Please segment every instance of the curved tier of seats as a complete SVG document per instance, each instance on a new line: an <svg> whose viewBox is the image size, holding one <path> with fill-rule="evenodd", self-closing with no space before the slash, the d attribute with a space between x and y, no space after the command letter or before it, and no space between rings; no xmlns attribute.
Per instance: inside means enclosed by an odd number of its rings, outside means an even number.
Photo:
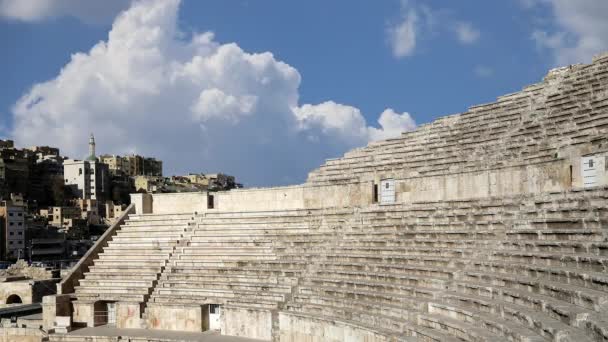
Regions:
<svg viewBox="0 0 608 342"><path fill-rule="evenodd" d="M391 173L399 177L433 176L466 171L476 171L514 165L523 165L552 161L559 157L560 148L567 146L608 144L608 98L604 95L608 89L608 54L595 59L593 64L572 66L549 75L544 82L526 88L520 92L501 97L494 103L473 107L466 113L444 117L419 127L415 131L405 133L399 138L370 143L367 147L349 151L341 158L330 159L320 168L309 173L308 183L319 184L346 181L369 180L376 173Z"/></svg>
<svg viewBox="0 0 608 342"><path fill-rule="evenodd" d="M388 339L438 341L587 341L608 340L608 237L606 225L608 218L608 189L596 189L524 197L369 207L360 210L306 211L264 213L216 213L197 217L198 223L187 243L177 248L152 295L150 303L192 304L219 303L225 306L277 311L291 320L343 324L375 333Z"/></svg>

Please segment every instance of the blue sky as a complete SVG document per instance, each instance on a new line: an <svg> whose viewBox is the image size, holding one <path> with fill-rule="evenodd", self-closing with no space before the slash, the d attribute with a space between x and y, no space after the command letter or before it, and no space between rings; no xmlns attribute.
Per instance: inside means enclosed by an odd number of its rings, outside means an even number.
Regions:
<svg viewBox="0 0 608 342"><path fill-rule="evenodd" d="M285 62L300 78L280 70L267 75L254 67L226 69L221 82L210 85L198 79L196 89L170 85L171 61L192 62L197 53L187 49L175 55L172 48L163 52L162 61L151 62L150 71L163 69L147 91L140 87L146 78L135 86L116 74L117 62L134 57L139 62L123 66L148 65L139 55L101 58L79 64L70 57L77 52L90 58L92 46L107 41L115 14L128 8L127 1L109 0L106 9L88 9L85 1L61 0L44 8L15 5L15 0L0 0L0 41L4 45L0 57L0 135L16 139L17 145L46 144L58 146L73 158L84 154L88 132L96 132L100 152L115 153L139 152L164 158L167 173L226 171L250 185L265 185L303 182L308 171L322 163L324 158L338 156L347 150L412 127L411 118L419 125L441 116L465 111L469 106L484 103L538 81L554 66L591 60L593 54L608 49L608 30L602 19L608 16L608 7L604 0L567 1L563 0L472 1L462 2L432 1L316 1L296 2L274 1L205 1L183 0L176 8L175 36L170 39L186 45L198 34L213 31L212 42L206 42L205 49L235 43L242 52L235 53L248 62L255 53L272 52L271 68ZM122 91L103 93L108 89L91 88L87 81L74 81L94 76ZM165 119L190 110L188 126L167 126ZM277 85L263 91L248 81L247 72L259 79L277 80ZM138 2L141 14L162 0ZM164 16L153 23L162 30L171 31ZM390 108L385 127L377 121L381 113ZM36 98L33 103L17 105L22 96ZM200 148L181 149L175 141ZM140 129L155 133L149 135L133 132ZM127 116L129 123L113 126ZM62 75L61 69L71 69L70 75ZM191 90L194 97L179 97ZM210 77L208 73L196 73L197 77ZM99 94L99 103L89 100ZM134 19L127 27L142 22ZM171 5L161 11L171 13ZM282 111L294 112L287 118ZM185 100L193 104L180 107ZM284 119L285 126L275 124ZM285 101L272 102L283 96Z"/></svg>

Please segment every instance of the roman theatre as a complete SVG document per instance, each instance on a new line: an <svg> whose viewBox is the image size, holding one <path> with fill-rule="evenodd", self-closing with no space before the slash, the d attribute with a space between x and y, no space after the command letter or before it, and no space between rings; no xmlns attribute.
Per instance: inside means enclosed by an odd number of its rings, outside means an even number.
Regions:
<svg viewBox="0 0 608 342"><path fill-rule="evenodd" d="M132 204L60 284L56 296L45 297L43 318L51 342L119 341L94 334L95 329L148 332L150 337L122 338L131 341L164 341L163 336L196 336L208 331L251 339L287 342L340 341L608 341L608 54L596 56L591 64L552 69L541 82L456 115L446 116L393 139L371 143L330 161L310 173L305 184L283 187L243 189L214 193L132 194Z"/></svg>

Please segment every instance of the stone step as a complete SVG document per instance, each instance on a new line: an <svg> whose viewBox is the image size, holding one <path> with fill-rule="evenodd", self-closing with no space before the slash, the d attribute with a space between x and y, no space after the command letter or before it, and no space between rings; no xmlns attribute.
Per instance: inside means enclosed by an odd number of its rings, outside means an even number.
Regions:
<svg viewBox="0 0 608 342"><path fill-rule="evenodd" d="M132 267L160 267L165 265L165 259L159 260L140 259L136 260L129 260L127 264ZM94 262L94 266L120 266L125 264L124 260L118 259L96 259Z"/></svg>
<svg viewBox="0 0 608 342"><path fill-rule="evenodd" d="M509 287L515 289L525 290L538 293L595 311L599 311L606 307L608 300L608 293L594 290L578 286L555 282L538 277L533 278L524 276L520 274L516 277L511 276L514 273L508 274L502 274L487 272L476 272L464 271L463 280L479 283L495 284L499 286Z"/></svg>
<svg viewBox="0 0 608 342"><path fill-rule="evenodd" d="M118 279L108 279L104 280L96 279L92 279L88 277L79 281L80 287L85 288L96 288L100 287L107 288L137 288L142 287L149 288L153 286L153 282L149 280Z"/></svg>
<svg viewBox="0 0 608 342"><path fill-rule="evenodd" d="M544 230L526 229L522 229L518 230L511 230L506 232L507 239L526 240L547 240L570 241L590 241L603 242L604 238L602 233L600 230L588 229L548 229Z"/></svg>
<svg viewBox="0 0 608 342"><path fill-rule="evenodd" d="M158 254L160 253L154 254L150 253L137 255L138 254L123 254L123 251L116 251L108 252L110 251L105 251L100 255L98 260L105 260L103 261L115 260L127 262L136 261L165 261L169 259L169 254Z"/></svg>
<svg viewBox="0 0 608 342"><path fill-rule="evenodd" d="M260 279L259 283L237 282L224 282L218 281L198 282L167 280L162 280L154 290L158 290L174 288L185 289L189 288L194 289L220 290L233 291L237 292L244 291L248 291L270 293L283 293L287 294L291 292L291 286L280 285L268 283L264 283L264 279Z"/></svg>
<svg viewBox="0 0 608 342"><path fill-rule="evenodd" d="M572 319L567 319L566 323L559 319L561 317L552 317L544 312L530 307L509 302L502 301L500 297L487 298L456 293L446 293L442 299L447 303L478 310L483 312L483 314L498 315L503 319L513 321L526 326L530 329L535 330L539 335L552 340L562 340L566 338L570 338L570 340L589 341L583 330L577 328L580 324L579 320L576 316Z"/></svg>
<svg viewBox="0 0 608 342"><path fill-rule="evenodd" d="M237 292L229 290L210 289L178 288L175 287L171 288L156 288L151 298L154 302L158 302L156 298L163 297L189 297L192 303L200 303L200 301L212 298L221 300L236 299L242 297L250 299L248 300L260 299L268 301L274 301L281 302L285 300L285 296L282 294L268 293L264 293L253 291L246 291L242 290Z"/></svg>
<svg viewBox="0 0 608 342"><path fill-rule="evenodd" d="M90 295L93 294L107 294L118 295L122 294L131 295L137 295L139 294L144 295L148 295L149 287L127 287L97 286L93 286L89 287L85 286L78 286L74 289L77 295L86 294Z"/></svg>
<svg viewBox="0 0 608 342"><path fill-rule="evenodd" d="M587 270L595 272L608 272L608 256L603 257L590 254L581 253L573 254L563 254L506 250L492 252L491 258L500 261L518 263L525 263L533 265L552 267L575 268L582 270Z"/></svg>
<svg viewBox="0 0 608 342"><path fill-rule="evenodd" d="M76 295L79 300L86 302L102 301L121 302L126 302L143 303L148 295L140 294L114 293L81 293L77 292Z"/></svg>
<svg viewBox="0 0 608 342"><path fill-rule="evenodd" d="M226 274L225 273L209 274L207 272L202 274L176 273L172 273L164 272L161 277L161 281L180 282L185 282L200 283L224 281L242 283L259 283L260 279L267 283L275 285L279 283L279 276L262 276L264 277L250 275L234 274L230 273Z"/></svg>
<svg viewBox="0 0 608 342"><path fill-rule="evenodd" d="M84 280L102 280L106 281L117 280L135 280L144 282L145 281L151 282L157 279L157 274L153 273L146 273L148 274L141 273L137 274L122 272L105 272L101 273L91 272L87 272Z"/></svg>
<svg viewBox="0 0 608 342"><path fill-rule="evenodd" d="M255 254L262 254L260 253L269 254L274 252L272 246L213 246L205 247L197 246L195 247L189 246L185 247L180 247L178 248L182 256L206 255L227 254L246 254L250 253Z"/></svg>
<svg viewBox="0 0 608 342"><path fill-rule="evenodd" d="M173 252L174 248L168 246L160 248L152 248L148 246L144 247L141 246L137 247L133 247L129 249L124 248L124 246L116 247L118 246L113 246L109 247L105 247L100 255L113 255L136 256L146 256L148 255L153 256L157 256L161 255L167 258Z"/></svg>
<svg viewBox="0 0 608 342"><path fill-rule="evenodd" d="M89 273L98 273L102 274L111 273L116 273L139 274L156 274L160 272L161 268L160 266L146 266L132 265L129 263L124 263L115 265L101 264L95 264L90 267Z"/></svg>
<svg viewBox="0 0 608 342"><path fill-rule="evenodd" d="M150 221L162 220L185 219L192 219L196 216L192 213L185 213L183 214L173 213L171 214L143 214L129 215L128 219L134 221L138 220L139 221Z"/></svg>
<svg viewBox="0 0 608 342"><path fill-rule="evenodd" d="M161 238L168 239L178 239L184 236L184 231L130 231L120 230L113 239L129 240L132 239L146 239L150 238L161 239Z"/></svg>
<svg viewBox="0 0 608 342"><path fill-rule="evenodd" d="M509 338L490 332L485 328L475 324L475 322L468 323L442 315L426 314L420 314L418 317L418 324L424 327L437 330L444 333L451 335L456 338L466 341L473 341L477 342L488 341L501 341L508 342ZM528 340L528 342L538 342L545 340L539 337L539 339L532 340Z"/></svg>

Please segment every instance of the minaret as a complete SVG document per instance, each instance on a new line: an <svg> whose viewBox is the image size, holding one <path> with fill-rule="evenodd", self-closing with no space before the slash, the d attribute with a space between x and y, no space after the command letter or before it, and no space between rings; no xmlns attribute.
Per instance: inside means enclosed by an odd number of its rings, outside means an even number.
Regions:
<svg viewBox="0 0 608 342"><path fill-rule="evenodd" d="M96 160L95 149L95 142L94 135L91 133L89 141L89 155L88 159L91 160Z"/></svg>

